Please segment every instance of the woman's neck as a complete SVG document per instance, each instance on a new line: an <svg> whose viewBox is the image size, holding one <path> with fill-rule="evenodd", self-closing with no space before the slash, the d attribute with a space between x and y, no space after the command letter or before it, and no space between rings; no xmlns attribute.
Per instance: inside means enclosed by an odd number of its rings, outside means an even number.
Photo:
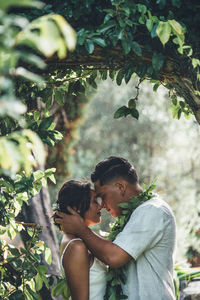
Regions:
<svg viewBox="0 0 200 300"><path fill-rule="evenodd" d="M65 233L64 235L66 238L70 240L75 238L77 237L73 234L69 233Z"/></svg>

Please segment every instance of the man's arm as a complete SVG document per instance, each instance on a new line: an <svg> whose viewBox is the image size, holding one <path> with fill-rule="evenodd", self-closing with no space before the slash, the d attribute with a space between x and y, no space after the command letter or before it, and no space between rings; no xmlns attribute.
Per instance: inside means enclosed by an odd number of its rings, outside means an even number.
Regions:
<svg viewBox="0 0 200 300"><path fill-rule="evenodd" d="M88 248L94 255L96 257L106 264L113 268L118 268L122 266L128 262L132 257L128 253L118 246L114 244L110 241L104 239L100 237L90 230L85 224L83 220L75 211L70 208L67 209L73 214L69 215L59 212L55 213L61 218L56 218L56 223L61 224L61 227L64 232L74 234L80 237L84 241Z"/></svg>

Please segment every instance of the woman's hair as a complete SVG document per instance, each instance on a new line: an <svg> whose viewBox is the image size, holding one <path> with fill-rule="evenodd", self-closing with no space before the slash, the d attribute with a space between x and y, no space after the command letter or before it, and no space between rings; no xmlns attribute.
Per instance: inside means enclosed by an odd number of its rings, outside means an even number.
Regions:
<svg viewBox="0 0 200 300"><path fill-rule="evenodd" d="M85 213L89 208L90 207L91 193L91 187L90 182L86 181L73 180L69 180L69 181L64 182L58 193L58 198L56 202L56 206L55 210L68 214L70 214L71 213L67 210L67 206L69 206L78 210L81 217L83 217ZM58 226L60 229L60 225L55 222L55 218L59 218L58 217L55 212L53 216L54 222L54 224Z"/></svg>

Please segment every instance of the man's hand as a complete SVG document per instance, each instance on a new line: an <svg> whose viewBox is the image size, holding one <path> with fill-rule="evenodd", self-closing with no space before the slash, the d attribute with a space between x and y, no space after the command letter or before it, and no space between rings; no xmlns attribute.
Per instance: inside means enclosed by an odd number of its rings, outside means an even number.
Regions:
<svg viewBox="0 0 200 300"><path fill-rule="evenodd" d="M68 211L73 215L69 215L58 211L57 210L56 215L60 217L58 218L57 219L56 217L55 222L61 225L61 230L65 232L63 233L69 233L80 236L82 231L84 230L86 226L82 217L80 217L80 215L70 207L67 207Z"/></svg>

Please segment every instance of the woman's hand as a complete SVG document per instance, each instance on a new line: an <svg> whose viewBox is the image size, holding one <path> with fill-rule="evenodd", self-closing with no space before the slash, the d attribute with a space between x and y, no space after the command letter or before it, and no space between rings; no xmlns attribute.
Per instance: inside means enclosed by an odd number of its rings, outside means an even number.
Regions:
<svg viewBox="0 0 200 300"><path fill-rule="evenodd" d="M56 215L60 217L59 218L55 218L55 222L61 225L61 230L65 233L69 233L80 236L82 231L84 230L86 226L82 217L74 210L70 207L69 206L67 207L68 211L73 215L69 215L58 211L56 211Z"/></svg>

